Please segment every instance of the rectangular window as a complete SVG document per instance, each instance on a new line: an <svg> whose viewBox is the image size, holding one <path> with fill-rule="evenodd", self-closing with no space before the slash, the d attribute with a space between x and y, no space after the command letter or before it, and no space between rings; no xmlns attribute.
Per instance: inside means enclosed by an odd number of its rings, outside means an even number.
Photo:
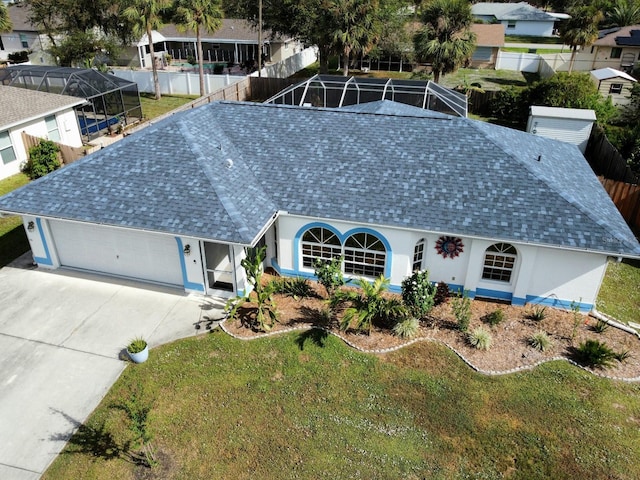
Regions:
<svg viewBox="0 0 640 480"><path fill-rule="evenodd" d="M19 34L20 41L23 48L29 48L29 46L27 38L25 34Z"/></svg>
<svg viewBox="0 0 640 480"><path fill-rule="evenodd" d="M507 29L515 29L516 27L516 22L512 21L509 21L507 24Z"/></svg>
<svg viewBox="0 0 640 480"><path fill-rule="evenodd" d="M621 58L622 50L623 49L618 47L614 47L611 49L611 53L610 58L615 59Z"/></svg>
<svg viewBox="0 0 640 480"><path fill-rule="evenodd" d="M623 85L624 84L618 83L612 83L610 86L609 93L612 94L618 94L622 93Z"/></svg>
<svg viewBox="0 0 640 480"><path fill-rule="evenodd" d="M11 141L8 131L3 131L5 132L0 132L0 156L4 164L7 164L16 160L17 159Z"/></svg>
<svg viewBox="0 0 640 480"><path fill-rule="evenodd" d="M45 120L47 131L48 139L55 142L59 142L61 138L60 136L58 127L55 115L51 115L46 117L45 116Z"/></svg>
<svg viewBox="0 0 640 480"><path fill-rule="evenodd" d="M506 282L510 282L511 276L515 262L515 257L507 255L493 254L488 253L485 257L484 267L482 277L484 279L500 281Z"/></svg>

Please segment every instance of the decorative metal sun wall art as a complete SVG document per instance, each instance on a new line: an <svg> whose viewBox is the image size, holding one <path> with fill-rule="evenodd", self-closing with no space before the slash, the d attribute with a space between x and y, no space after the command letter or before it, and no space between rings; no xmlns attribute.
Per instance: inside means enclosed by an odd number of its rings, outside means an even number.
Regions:
<svg viewBox="0 0 640 480"><path fill-rule="evenodd" d="M464 246L461 239L457 237L445 236L441 236L436 242L435 247L438 253L444 257L442 258L454 258L459 256L463 252Z"/></svg>

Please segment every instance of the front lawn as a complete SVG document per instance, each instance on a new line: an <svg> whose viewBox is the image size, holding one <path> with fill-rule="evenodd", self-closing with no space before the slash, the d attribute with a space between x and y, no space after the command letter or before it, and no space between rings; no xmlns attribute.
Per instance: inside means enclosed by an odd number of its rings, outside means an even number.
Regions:
<svg viewBox="0 0 640 480"><path fill-rule="evenodd" d="M18 216L10 216L12 217L0 218L0 268L6 265L19 256L29 250L29 246L27 238L22 225L22 219ZM25 175L21 173L2 180L0 180L0 197L28 183L30 179Z"/></svg>
<svg viewBox="0 0 640 480"><path fill-rule="evenodd" d="M182 106L198 98L198 95L162 95L161 100L156 100L154 94L146 93L141 93L140 98L143 115L146 120L151 120L166 113Z"/></svg>
<svg viewBox="0 0 640 480"><path fill-rule="evenodd" d="M640 323L640 261L635 261L626 260L621 263L610 261L597 299L596 306L598 310L623 322L630 322Z"/></svg>
<svg viewBox="0 0 640 480"><path fill-rule="evenodd" d="M44 479L90 478L95 479L172 478L278 479L287 478L437 479L468 478L501 479L640 478L640 428L640 385L604 380L564 362L552 362L529 372L490 378L473 372L446 347L424 342L381 357L358 353L333 336L326 337L317 330L243 342L217 330L211 333L153 349L147 363L128 367L100 405L44 475ZM127 445L134 437L126 411L142 411L150 405L147 428L158 465L151 469L134 464Z"/></svg>

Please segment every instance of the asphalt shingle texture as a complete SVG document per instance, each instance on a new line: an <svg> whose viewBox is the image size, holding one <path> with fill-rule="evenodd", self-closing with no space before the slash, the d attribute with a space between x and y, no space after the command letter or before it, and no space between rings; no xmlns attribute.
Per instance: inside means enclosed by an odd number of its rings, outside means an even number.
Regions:
<svg viewBox="0 0 640 480"><path fill-rule="evenodd" d="M458 117L426 118L403 107L393 116L391 105L384 105L385 114L246 103L221 102L180 113L0 199L0 210L151 230L219 241L248 244L257 239L262 228L278 210L306 216L404 228L596 251L611 254L640 255L639 245L576 146Z"/></svg>

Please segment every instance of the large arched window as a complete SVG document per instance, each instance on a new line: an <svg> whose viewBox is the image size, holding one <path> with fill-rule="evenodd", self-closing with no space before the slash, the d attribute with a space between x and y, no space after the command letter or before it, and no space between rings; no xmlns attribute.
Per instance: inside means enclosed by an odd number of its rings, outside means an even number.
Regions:
<svg viewBox="0 0 640 480"><path fill-rule="evenodd" d="M412 271L419 271L423 270L423 264L425 245L425 239L421 238L416 244L414 250L414 254L412 267Z"/></svg>
<svg viewBox="0 0 640 480"><path fill-rule="evenodd" d="M514 268L517 256L517 251L512 245L505 243L497 243L486 249L484 260L484 266L482 276L483 279L505 282L510 282L512 273Z"/></svg>
<svg viewBox="0 0 640 480"><path fill-rule="evenodd" d="M362 232L356 233L347 238L344 245L344 272L348 274L354 274L375 277L385 274L386 248L380 239L376 236L369 233Z"/></svg>
<svg viewBox="0 0 640 480"><path fill-rule="evenodd" d="M313 268L314 259L319 259L330 260L335 257L340 257L342 252L340 239L330 230L322 227L315 227L308 230L303 234L301 243L302 249L303 266Z"/></svg>

